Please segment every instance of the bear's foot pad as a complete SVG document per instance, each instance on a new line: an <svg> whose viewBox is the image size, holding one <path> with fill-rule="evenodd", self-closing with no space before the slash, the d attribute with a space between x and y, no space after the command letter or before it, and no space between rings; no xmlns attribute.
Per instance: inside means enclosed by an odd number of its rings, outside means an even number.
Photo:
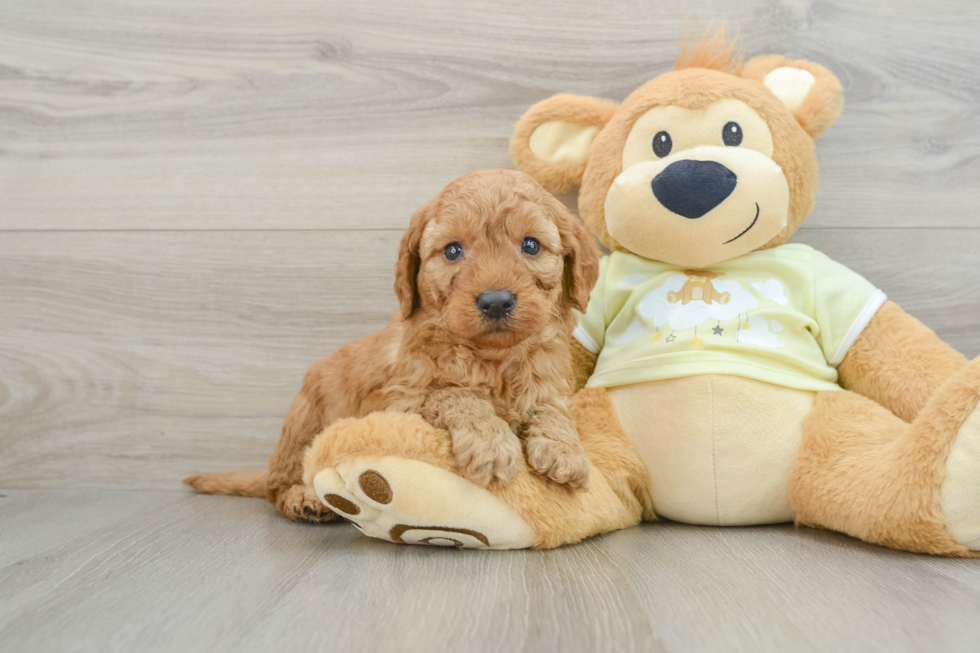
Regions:
<svg viewBox="0 0 980 653"><path fill-rule="evenodd" d="M320 471L314 476L314 490L323 503L357 527L365 535L398 543L485 549L514 549L529 548L534 540L531 528L516 512L489 492L450 472L417 460L389 456L385 457L356 457Z"/></svg>
<svg viewBox="0 0 980 653"><path fill-rule="evenodd" d="M973 551L980 550L980 410L976 410L967 419L960 428L953 443L946 465L946 473L941 492L942 506L946 524L952 538Z"/></svg>

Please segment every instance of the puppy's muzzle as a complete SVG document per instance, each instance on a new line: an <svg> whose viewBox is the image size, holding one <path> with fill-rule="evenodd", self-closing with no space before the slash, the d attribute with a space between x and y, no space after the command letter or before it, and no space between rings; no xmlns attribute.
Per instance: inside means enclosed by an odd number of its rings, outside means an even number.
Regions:
<svg viewBox="0 0 980 653"><path fill-rule="evenodd" d="M510 290L495 289L483 291L477 298L477 305L484 318L488 320L498 320L506 318L510 315L516 304L516 296Z"/></svg>

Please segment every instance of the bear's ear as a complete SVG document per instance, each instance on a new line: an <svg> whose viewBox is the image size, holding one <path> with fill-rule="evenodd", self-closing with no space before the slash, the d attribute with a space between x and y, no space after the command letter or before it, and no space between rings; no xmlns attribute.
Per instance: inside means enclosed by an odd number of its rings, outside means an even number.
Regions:
<svg viewBox="0 0 980 653"><path fill-rule="evenodd" d="M817 138L839 118L843 107L842 87L838 79L825 68L815 63L803 60L789 60L780 55L763 55L750 60L743 66L742 77L760 81L784 103L804 130L813 138Z"/></svg>
<svg viewBox="0 0 980 653"><path fill-rule="evenodd" d="M612 102L584 96L561 94L535 104L521 117L516 126L510 144L510 153L519 168L531 176L547 190L553 193L566 192L580 185L585 169L589 148L596 135L612 117L618 105Z"/></svg>

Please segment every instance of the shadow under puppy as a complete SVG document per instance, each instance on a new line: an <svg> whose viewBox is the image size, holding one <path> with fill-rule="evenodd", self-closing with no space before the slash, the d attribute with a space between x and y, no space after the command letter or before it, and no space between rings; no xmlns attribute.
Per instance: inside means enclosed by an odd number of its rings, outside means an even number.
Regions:
<svg viewBox="0 0 980 653"><path fill-rule="evenodd" d="M384 329L346 345L311 366L289 410L268 470L192 476L184 481L202 493L266 496L285 516L295 521L323 521L334 517L303 482L303 453L317 435L337 420L382 411L418 413L432 426L448 431L461 474L483 487L495 480L509 482L516 474L524 446L530 467L556 482L580 489L588 484L589 462L579 441L570 406L573 389L569 337L576 323L575 309L584 312L598 273L598 256L590 237L565 207L527 174L507 170L472 172L454 181L415 213L401 244L394 285L401 306Z"/></svg>

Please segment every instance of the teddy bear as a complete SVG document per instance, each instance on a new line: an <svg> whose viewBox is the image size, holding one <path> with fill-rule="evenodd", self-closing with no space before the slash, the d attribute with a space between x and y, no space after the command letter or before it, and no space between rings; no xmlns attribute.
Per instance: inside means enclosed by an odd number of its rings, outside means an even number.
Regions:
<svg viewBox="0 0 980 653"><path fill-rule="evenodd" d="M481 487L458 475L446 435L412 414L381 414L338 422L321 434L307 452L303 479L320 495L344 499L334 510L367 535L396 542L489 548L554 547L661 517L691 524L742 525L789 522L837 531L890 548L948 556L976 556L980 544L980 359L969 361L855 272L808 246L786 242L812 211L819 176L814 141L838 119L843 106L841 83L819 64L769 54L741 62L719 33L680 55L674 69L643 84L621 102L560 94L532 106L517 123L510 144L515 164L554 194L579 188L578 210L588 230L611 252L601 260L600 277L572 335L578 391L573 400L578 429L591 466L589 487L577 491L548 481L523 464L514 481Z"/></svg>

